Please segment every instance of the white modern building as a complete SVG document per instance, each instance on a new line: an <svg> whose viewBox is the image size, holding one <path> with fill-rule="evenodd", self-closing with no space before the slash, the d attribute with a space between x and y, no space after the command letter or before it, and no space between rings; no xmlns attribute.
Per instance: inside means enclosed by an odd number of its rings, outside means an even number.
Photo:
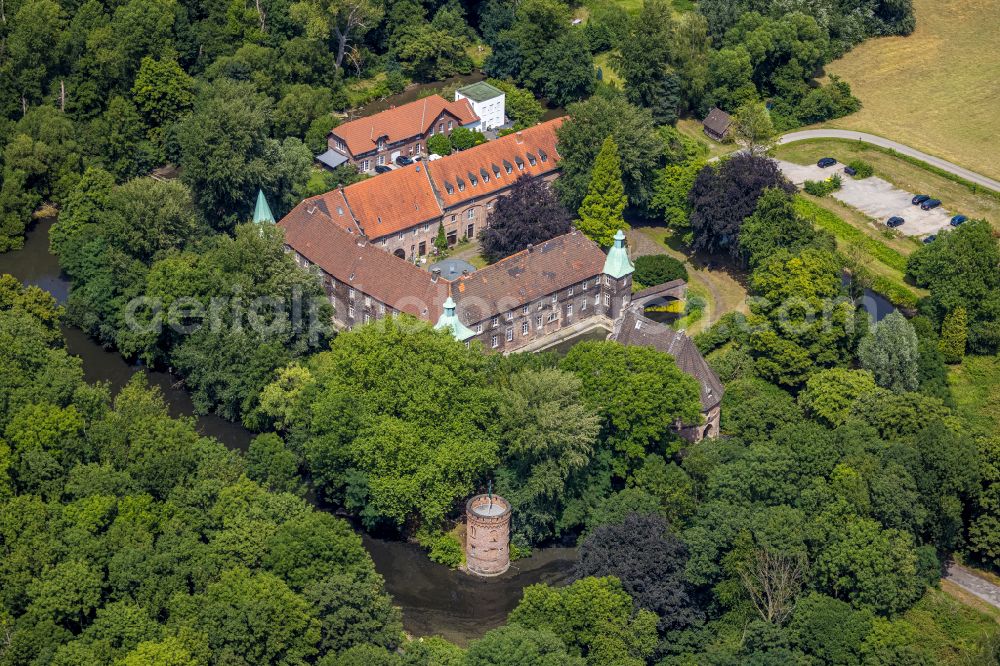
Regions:
<svg viewBox="0 0 1000 666"><path fill-rule="evenodd" d="M485 82L481 81L458 89L455 94L455 101L466 99L471 105L474 112L479 118L479 122L465 125L480 132L502 126L505 122L505 93L497 88Z"/></svg>

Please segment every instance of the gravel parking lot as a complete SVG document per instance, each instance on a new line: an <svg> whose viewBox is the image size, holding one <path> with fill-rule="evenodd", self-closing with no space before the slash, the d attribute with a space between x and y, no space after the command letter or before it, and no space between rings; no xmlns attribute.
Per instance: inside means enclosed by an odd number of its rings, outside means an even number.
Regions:
<svg viewBox="0 0 1000 666"><path fill-rule="evenodd" d="M941 206L927 212L910 203L914 193L904 191L877 177L856 180L843 173L843 165L839 163L825 169L812 165L805 166L783 161L777 161L787 178L800 187L805 180L823 180L837 172L842 177L842 188L830 195L884 224L889 217L899 215L906 222L896 230L908 236L923 236L934 233L948 226L952 214Z"/></svg>

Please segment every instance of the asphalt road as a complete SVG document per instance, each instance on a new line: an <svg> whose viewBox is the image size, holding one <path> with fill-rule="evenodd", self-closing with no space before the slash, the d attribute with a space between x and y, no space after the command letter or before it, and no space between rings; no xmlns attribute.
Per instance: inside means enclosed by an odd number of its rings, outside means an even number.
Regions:
<svg viewBox="0 0 1000 666"><path fill-rule="evenodd" d="M837 139L858 140L871 144L892 149L901 154L916 158L969 181L996 191L1000 192L1000 182L969 170L937 157L922 152L899 143L879 136L866 133L848 130L826 129L817 129L792 132L781 136L778 140L779 144L789 143L809 139L833 138Z"/></svg>
<svg viewBox="0 0 1000 666"><path fill-rule="evenodd" d="M1000 587L974 574L960 565L952 563L948 568L945 578L977 597L1000 609Z"/></svg>

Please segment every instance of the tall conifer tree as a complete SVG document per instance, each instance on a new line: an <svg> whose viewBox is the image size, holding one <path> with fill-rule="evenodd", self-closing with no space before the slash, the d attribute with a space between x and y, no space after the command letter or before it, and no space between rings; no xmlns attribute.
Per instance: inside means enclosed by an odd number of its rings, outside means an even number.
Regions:
<svg viewBox="0 0 1000 666"><path fill-rule="evenodd" d="M595 160L587 193L578 212L579 218L576 227L601 246L610 247L613 242L613 237L617 230L628 228L623 219L623 213L627 203L622 180L621 164L617 146L612 137L607 136Z"/></svg>

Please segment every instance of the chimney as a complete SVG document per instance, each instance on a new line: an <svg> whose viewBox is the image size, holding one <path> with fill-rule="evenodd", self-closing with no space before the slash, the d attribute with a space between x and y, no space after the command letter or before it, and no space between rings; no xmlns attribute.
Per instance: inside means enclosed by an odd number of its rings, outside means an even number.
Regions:
<svg viewBox="0 0 1000 666"><path fill-rule="evenodd" d="M433 269L432 270L432 282L437 283L441 273L441 271L439 268L435 268Z"/></svg>
<svg viewBox="0 0 1000 666"><path fill-rule="evenodd" d="M533 244L529 243L527 246L527 252L530 253L533 251Z"/></svg>
<svg viewBox="0 0 1000 666"><path fill-rule="evenodd" d="M465 276L467 276L469 273L468 269L463 269L462 271L462 275Z"/></svg>
<svg viewBox="0 0 1000 666"><path fill-rule="evenodd" d="M515 140L517 144L522 144L523 142L523 135L522 131L517 131L515 134Z"/></svg>

